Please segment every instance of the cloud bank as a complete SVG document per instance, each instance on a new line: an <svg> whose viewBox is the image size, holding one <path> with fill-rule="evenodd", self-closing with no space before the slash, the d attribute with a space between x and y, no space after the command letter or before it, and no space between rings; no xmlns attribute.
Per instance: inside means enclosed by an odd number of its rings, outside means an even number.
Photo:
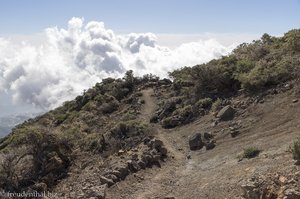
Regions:
<svg viewBox="0 0 300 199"><path fill-rule="evenodd" d="M92 86L97 82L108 76L117 77L121 76L126 70L132 69L136 75L142 75L148 73L156 74L162 77L167 76L167 72L185 66L190 66L202 63L229 53L233 48L232 46L226 47L212 39L186 43L172 49L157 44L157 36L151 33L133 33L126 35L118 35L111 30L106 28L103 22L92 21L85 24L83 19L79 18L71 18L66 29L54 27L45 30L46 39L40 45L31 45L25 42L17 43L8 39L0 38L0 92L11 92L15 103L24 103L31 104L45 110L55 108L63 102L71 99L80 94L83 90Z"/></svg>

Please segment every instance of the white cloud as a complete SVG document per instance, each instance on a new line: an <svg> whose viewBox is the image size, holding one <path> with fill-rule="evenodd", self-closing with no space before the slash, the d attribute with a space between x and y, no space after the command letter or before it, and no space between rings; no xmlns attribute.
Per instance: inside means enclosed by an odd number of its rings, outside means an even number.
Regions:
<svg viewBox="0 0 300 199"><path fill-rule="evenodd" d="M112 30L105 28L104 23L95 21L89 22L85 25L82 18L73 18L69 21L67 29L60 29L56 27L48 28L45 32L45 41L38 45L32 45L27 42L13 42L12 40L0 38L0 91L9 91L13 96L13 100L17 103L25 103L32 104L44 109L54 108L66 100L70 100L87 88L92 86L103 78L110 76L117 77L124 73L127 70L132 69L138 75L142 75L146 73L152 73L163 77L167 75L167 72L185 66L199 64L228 53L232 50L233 46L229 46L225 47L213 39L201 40L194 42L185 43L172 49L157 44L157 36L151 33L121 35L115 34Z"/></svg>
<svg viewBox="0 0 300 199"><path fill-rule="evenodd" d="M260 38L263 33L254 34L244 33L211 33L207 32L209 33L189 34L165 34L161 33L156 35L157 37L157 43L160 45L167 46L171 48L172 49L174 49L180 45L186 43L188 43L201 40L204 41L214 38L219 43L225 46L236 45L246 42L251 42Z"/></svg>

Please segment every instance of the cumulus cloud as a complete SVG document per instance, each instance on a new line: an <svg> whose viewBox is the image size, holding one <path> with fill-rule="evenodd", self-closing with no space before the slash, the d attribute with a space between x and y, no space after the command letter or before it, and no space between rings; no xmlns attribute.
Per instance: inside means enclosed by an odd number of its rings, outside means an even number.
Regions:
<svg viewBox="0 0 300 199"><path fill-rule="evenodd" d="M138 75L149 73L155 74L163 77L167 76L167 72L184 66L199 64L221 56L228 53L232 50L232 46L226 47L222 45L215 40L211 39L194 42L185 43L173 49L158 45L156 36L151 33L120 35L116 34L111 30L106 28L103 22L92 21L85 24L83 18L73 18L68 22L68 26L66 29L55 27L49 28L45 30L45 41L38 45L31 45L25 42L17 43L8 39L0 38L0 92L9 91L13 96L14 103L28 103L46 110L56 107L65 101L73 98L85 89L90 87L104 78L109 76L118 77L123 74L126 70L132 69Z"/></svg>

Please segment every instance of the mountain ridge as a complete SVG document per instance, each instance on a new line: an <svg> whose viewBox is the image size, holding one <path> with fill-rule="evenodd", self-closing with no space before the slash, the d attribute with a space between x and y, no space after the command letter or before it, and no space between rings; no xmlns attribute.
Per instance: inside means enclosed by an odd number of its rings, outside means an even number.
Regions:
<svg viewBox="0 0 300 199"><path fill-rule="evenodd" d="M292 155L287 149L296 141L299 128L298 119L300 88L299 84L300 54L300 30L294 28L282 37L273 37L265 33L261 39L248 44L242 44L229 55L205 64L182 68L169 73L170 79L161 79L151 74L136 78L132 71L127 71L124 77L119 79L107 78L86 91L81 95L57 108L17 126L13 129L12 133L0 140L0 157L3 161L0 170L0 182L3 192L16 191L53 191L58 193L58 198L214 198L258 198L268 195L267 198L283 198L291 194L299 196L299 168L295 165ZM250 160L242 151L247 149L259 151ZM284 183L276 183L280 176ZM296 183L287 183L293 179ZM283 185L289 188L284 190Z"/></svg>

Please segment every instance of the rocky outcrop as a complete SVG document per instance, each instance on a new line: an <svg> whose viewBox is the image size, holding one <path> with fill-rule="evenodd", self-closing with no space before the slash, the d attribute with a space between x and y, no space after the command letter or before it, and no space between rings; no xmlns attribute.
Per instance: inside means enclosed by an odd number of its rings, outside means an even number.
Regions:
<svg viewBox="0 0 300 199"><path fill-rule="evenodd" d="M146 137L144 140L144 149L128 151L131 153L131 158L125 161L120 159L120 162L114 163L114 166L101 174L100 179L101 184L105 185L105 184L109 187L120 181L124 180L126 177L132 173L135 173L139 171L156 165L160 167L160 162L162 159L167 157L168 152L166 148L161 140L155 138L151 139Z"/></svg>
<svg viewBox="0 0 300 199"><path fill-rule="evenodd" d="M255 176L250 179L243 184L241 186L242 192L242 198L245 199L258 199L262 198L269 199L299 199L300 197L300 191L298 186L298 182L300 175L299 171L297 173L289 175L290 176L284 176L278 173L273 174L269 174L261 176Z"/></svg>
<svg viewBox="0 0 300 199"><path fill-rule="evenodd" d="M85 197L88 198L103 199L107 198L106 197L106 192L107 186L106 184L104 185L98 186L94 186L86 190L86 192Z"/></svg>
<svg viewBox="0 0 300 199"><path fill-rule="evenodd" d="M189 144L190 150L198 150L203 148L204 144L203 140L202 142L201 134L200 133L196 133L190 137L189 140Z"/></svg>
<svg viewBox="0 0 300 199"><path fill-rule="evenodd" d="M189 138L189 144L190 150L199 150L203 148L204 147L207 149L205 150L210 150L214 148L216 146L215 142L216 143L214 139L213 140L213 135L209 132L204 132L203 135L203 139L201 133L196 133Z"/></svg>
<svg viewBox="0 0 300 199"><path fill-rule="evenodd" d="M204 143L204 147L205 145L206 150L210 150L214 148L215 148L216 144L215 145L215 140L205 140Z"/></svg>
<svg viewBox="0 0 300 199"><path fill-rule="evenodd" d="M236 112L234 108L233 108L229 105L226 106L219 111L217 115L217 118L219 118L219 120L223 121L227 121L233 119L235 112Z"/></svg>
<svg viewBox="0 0 300 199"><path fill-rule="evenodd" d="M100 180L101 184L107 184L108 186L109 187L113 185L114 183L115 182L111 179L103 176L100 176Z"/></svg>

